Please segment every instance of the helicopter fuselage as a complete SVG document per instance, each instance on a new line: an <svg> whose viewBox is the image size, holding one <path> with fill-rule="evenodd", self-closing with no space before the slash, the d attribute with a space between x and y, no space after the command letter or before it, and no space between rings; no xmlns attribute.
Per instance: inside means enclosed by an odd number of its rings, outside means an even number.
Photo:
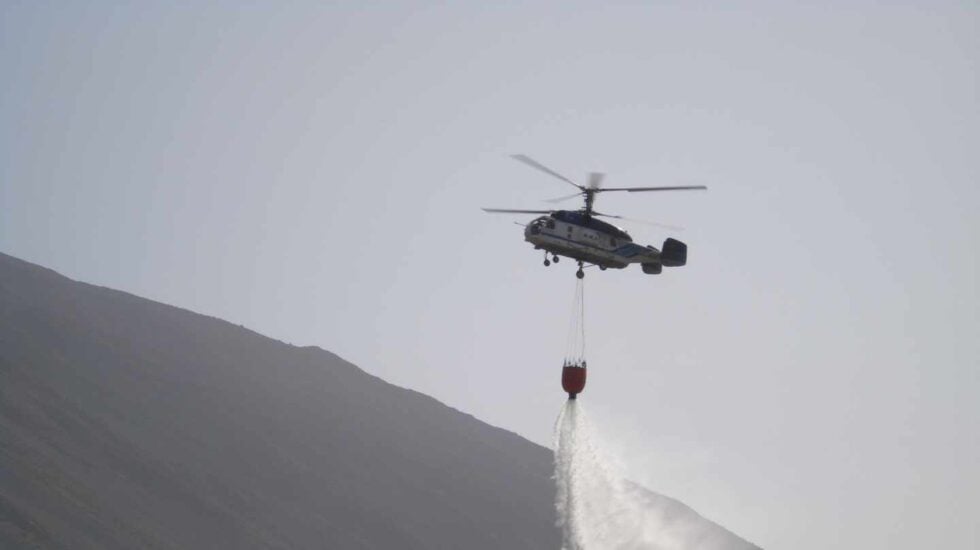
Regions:
<svg viewBox="0 0 980 550"><path fill-rule="evenodd" d="M636 192L698 190L706 190L704 185L602 188L603 173L590 173L587 185L578 184L525 155L513 155L514 159L571 185L579 190L573 195L553 199L549 202L558 202L577 196L583 197L584 205L580 210L553 210L482 208L489 213L524 214L548 214L535 219L525 226L525 239L536 248L545 252L544 265L549 266L553 261L558 263L560 255L578 261L576 276L580 279L584 277L583 267L585 263L599 266L602 270L609 268L621 269L635 263L640 264L644 273L654 275L661 273L664 267L676 267L685 265L687 260L687 245L677 239L668 238L664 241L662 249L635 244L626 232L597 218L609 218L626 219L621 216L596 212L593 207L597 194L608 192Z"/></svg>
<svg viewBox="0 0 980 550"><path fill-rule="evenodd" d="M597 265L603 268L622 269L633 263L656 265L661 264L661 251L651 246L642 246L634 243L628 233L608 223L576 211L560 211L534 219L525 228L525 240L540 249L558 256L568 257L578 261Z"/></svg>

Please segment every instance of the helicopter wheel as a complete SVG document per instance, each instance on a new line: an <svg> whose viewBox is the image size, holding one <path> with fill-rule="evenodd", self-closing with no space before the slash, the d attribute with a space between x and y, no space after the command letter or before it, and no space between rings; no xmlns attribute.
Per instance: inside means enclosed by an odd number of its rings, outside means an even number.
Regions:
<svg viewBox="0 0 980 550"><path fill-rule="evenodd" d="M576 273L576 277L579 279L583 279L584 277L583 265L581 261L579 262L578 263L578 269Z"/></svg>
<svg viewBox="0 0 980 550"><path fill-rule="evenodd" d="M558 262L559 264L559 257L558 255L554 255L553 258L553 262L557 264Z"/></svg>
<svg viewBox="0 0 980 550"><path fill-rule="evenodd" d="M599 266L601 271L604 271L608 268L605 266L601 266L601 265Z"/></svg>
<svg viewBox="0 0 980 550"><path fill-rule="evenodd" d="M547 267L551 265L551 262L547 259L545 259L543 263L544 266Z"/></svg>

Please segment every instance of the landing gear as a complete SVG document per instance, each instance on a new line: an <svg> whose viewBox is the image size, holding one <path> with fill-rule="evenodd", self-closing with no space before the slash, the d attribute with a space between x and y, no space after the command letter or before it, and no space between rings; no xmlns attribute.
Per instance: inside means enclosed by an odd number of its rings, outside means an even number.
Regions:
<svg viewBox="0 0 980 550"><path fill-rule="evenodd" d="M559 257L558 255L554 255L553 258L553 262L557 264L558 262L559 264Z"/></svg>
<svg viewBox="0 0 980 550"><path fill-rule="evenodd" d="M579 280L584 278L583 264L581 261L577 263L579 267L576 272L576 276Z"/></svg>
<svg viewBox="0 0 980 550"><path fill-rule="evenodd" d="M544 266L547 267L551 265L551 262L547 259L545 259L543 263Z"/></svg>

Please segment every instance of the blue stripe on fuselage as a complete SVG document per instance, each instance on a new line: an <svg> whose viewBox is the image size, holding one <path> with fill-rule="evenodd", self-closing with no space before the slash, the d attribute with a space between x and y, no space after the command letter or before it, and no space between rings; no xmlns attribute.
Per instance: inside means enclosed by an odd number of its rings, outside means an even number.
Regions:
<svg viewBox="0 0 980 550"><path fill-rule="evenodd" d="M646 248L634 243L628 243L615 249L613 252L618 255L631 258L640 254L651 252Z"/></svg>
<svg viewBox="0 0 980 550"><path fill-rule="evenodd" d="M594 244L575 240L553 234L541 233L540 236L565 241L577 245L595 249L604 253L617 255L626 258L631 258L641 254L652 252L648 249L634 243L627 243L613 250L603 248Z"/></svg>

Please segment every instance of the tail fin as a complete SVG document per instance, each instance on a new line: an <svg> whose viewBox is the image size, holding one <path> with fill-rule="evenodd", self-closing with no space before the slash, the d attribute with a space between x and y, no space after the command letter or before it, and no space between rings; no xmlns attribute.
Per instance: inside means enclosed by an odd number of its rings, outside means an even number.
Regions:
<svg viewBox="0 0 980 550"><path fill-rule="evenodd" d="M686 265L687 255L687 244L669 237L664 242L661 254L661 261L664 266L671 267L677 267Z"/></svg>

